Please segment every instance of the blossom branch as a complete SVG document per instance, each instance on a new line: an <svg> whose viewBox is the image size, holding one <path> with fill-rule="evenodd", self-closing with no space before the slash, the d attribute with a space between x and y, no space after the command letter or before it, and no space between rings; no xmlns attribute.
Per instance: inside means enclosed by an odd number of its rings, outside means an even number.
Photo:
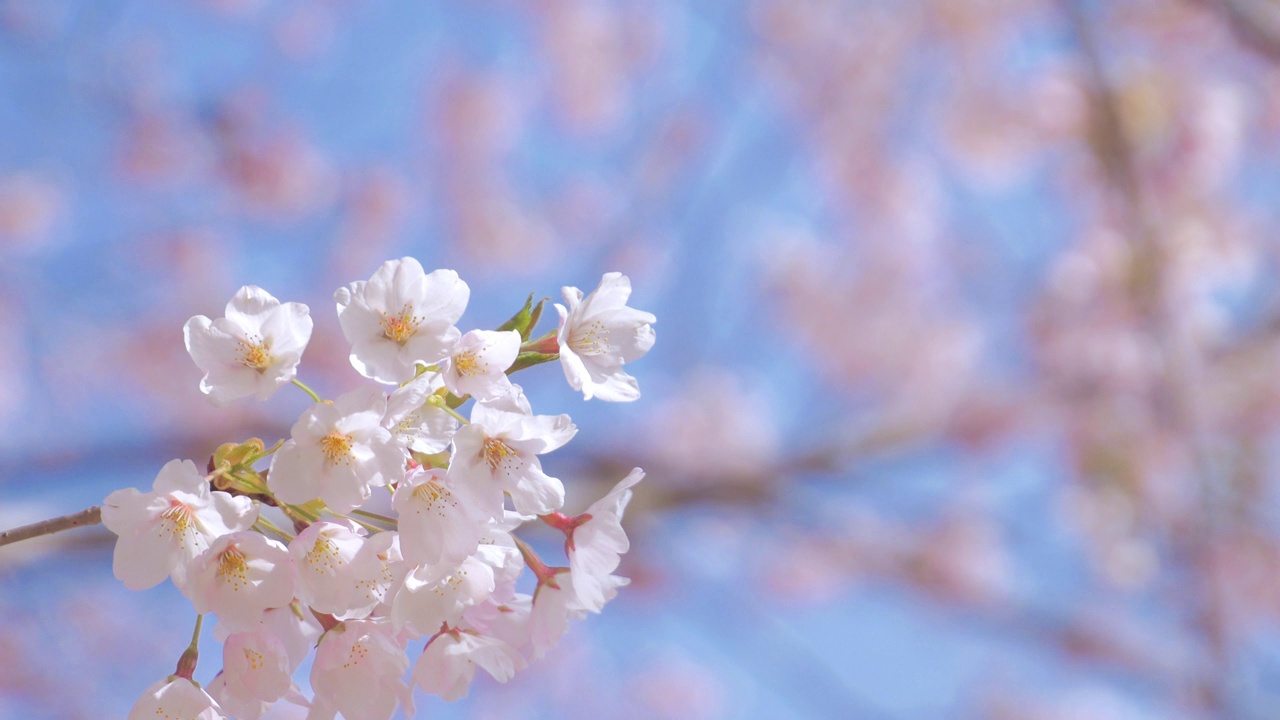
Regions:
<svg viewBox="0 0 1280 720"><path fill-rule="evenodd" d="M101 522L101 507L95 506L79 512L30 524L0 533L0 546L6 545L83 526L94 525Z"/></svg>

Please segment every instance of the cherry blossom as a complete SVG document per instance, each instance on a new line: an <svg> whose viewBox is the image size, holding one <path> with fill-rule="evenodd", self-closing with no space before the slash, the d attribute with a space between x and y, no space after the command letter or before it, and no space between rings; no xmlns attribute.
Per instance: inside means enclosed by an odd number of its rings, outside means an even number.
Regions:
<svg viewBox="0 0 1280 720"><path fill-rule="evenodd" d="M390 618L397 629L408 629L418 636L431 633L444 623L457 624L464 610L485 600L495 589L494 567L476 554L465 559L455 567L442 570L424 566L417 567L405 576L392 601Z"/></svg>
<svg viewBox="0 0 1280 720"><path fill-rule="evenodd" d="M354 585L347 610L337 615L342 619L366 617L388 599L388 594L392 587L409 569L402 556L400 546L400 533L395 531L379 532L367 539L352 559L350 570Z"/></svg>
<svg viewBox="0 0 1280 720"><path fill-rule="evenodd" d="M288 605L295 595L295 572L286 546L255 532L243 531L220 536L193 564L181 588L198 613L214 612L229 630L248 630L257 626L266 610Z"/></svg>
<svg viewBox="0 0 1280 720"><path fill-rule="evenodd" d="M429 455L446 451L459 424L457 419L444 408L427 402L428 398L445 387L440 373L424 373L391 393L387 401L387 408L383 420L383 426L389 430L400 445L406 449Z"/></svg>
<svg viewBox="0 0 1280 720"><path fill-rule="evenodd" d="M530 620L532 608L532 595L515 592L515 581L499 582L493 593L483 602L464 610L461 627L474 630L484 635L500 639L512 647L523 650L530 642Z"/></svg>
<svg viewBox="0 0 1280 720"><path fill-rule="evenodd" d="M127 720L156 720L156 718L181 718L185 720L226 720L221 707L213 698L189 679L175 676L171 679L156 682L142 694L128 715Z"/></svg>
<svg viewBox="0 0 1280 720"><path fill-rule="evenodd" d="M266 627L259 624L254 630L233 633L223 641L223 669L216 679L208 686L208 690L227 711L241 720L258 720L275 701L288 696L295 704L308 705L292 681L293 666L284 640Z"/></svg>
<svg viewBox="0 0 1280 720"><path fill-rule="evenodd" d="M205 373L199 387L216 405L223 405L242 396L255 395L260 401L269 398L279 387L292 381L312 331L312 322L307 305L294 302L282 304L263 289L255 286L244 286L227 303L224 318L212 320L202 315L192 317L184 327L184 337L187 350L195 364Z"/></svg>
<svg viewBox="0 0 1280 720"><path fill-rule="evenodd" d="M566 545L574 587L582 607L600 613L607 599L606 595L616 587L609 578L619 564L620 556L629 549L629 541L621 525L622 515L632 496L631 488L643 479L645 473L636 467L605 496L589 506L581 517L586 520L569 530Z"/></svg>
<svg viewBox="0 0 1280 720"><path fill-rule="evenodd" d="M290 542L289 549L298 577L298 598L319 613L340 614L347 612L353 604L359 582L353 561L367 540L350 521L332 521L326 520L311 524Z"/></svg>
<svg viewBox="0 0 1280 720"><path fill-rule="evenodd" d="M400 707L413 713L406 643L413 638L428 638L413 674L415 684L451 700L465 696L478 666L503 683L526 664L525 652L540 656L558 640L570 620L599 610L628 580L612 575L629 543L619 524L633 487L644 475L638 469L576 519L564 517L565 485L542 471L540 456L566 444L578 432L568 415L535 415L523 389L507 376L530 329L459 333L455 327L470 292L451 270L425 274L417 261L406 258L384 264L372 279L337 291L340 321L353 346L351 361L360 372L383 383L403 382L388 394L370 385L324 401L302 384L316 402L302 411L288 438L274 444L257 437L216 446L203 476L192 461L173 460L160 471L149 494L132 488L111 493L101 511L102 522L117 535L114 572L130 589L145 589L170 576L198 614L218 616L215 637L223 643L223 666L205 691L191 681L199 659L201 618L173 676L149 690L130 716L255 720L285 712L281 700L305 709L308 720L386 720ZM305 337L290 360L277 326L291 317L311 331L305 306L283 305L256 288L244 288L217 323L193 317L186 330L192 355L201 363L217 333L233 327L245 338L241 367L207 368L206 393L221 402L241 391L266 393L293 376ZM570 567L549 568L514 532L538 517L565 532ZM310 700L291 679L312 652ZM538 578L533 596L515 590L527 566ZM370 501L376 487L388 487L393 513ZM470 423L455 412L467 401L473 402Z"/></svg>
<svg viewBox="0 0 1280 720"><path fill-rule="evenodd" d="M332 720L339 711L346 720L385 720L393 714L398 700L411 713L413 705L410 689L401 678L410 667L403 643L395 638L389 623L372 620L349 620L326 632L317 647L310 678L315 697L308 720Z"/></svg>
<svg viewBox="0 0 1280 720"><path fill-rule="evenodd" d="M460 337L460 332L454 325L461 316L469 300L470 290L454 271L441 269L426 274L417 259L407 257L384 263L367 282L355 282L335 292L335 300L343 333L352 346L350 360L355 369L366 377L386 384L398 384L414 378L417 363L431 364L444 358Z"/></svg>
<svg viewBox="0 0 1280 720"><path fill-rule="evenodd" d="M219 491L211 491L208 483L190 460L172 460L161 469L149 494L133 488L114 491L105 499L102 511L102 523L118 537L114 552L113 569L116 577L132 590L146 589L159 583L171 574L180 585L192 561L209 548L211 542L220 536L246 529L256 521L257 511L251 500Z"/></svg>
<svg viewBox="0 0 1280 720"><path fill-rule="evenodd" d="M555 304L561 320L558 338L560 361L570 386L583 392L585 400L595 397L608 401L635 401L640 395L637 380L622 369L624 364L635 360L647 353L654 343L655 337L651 324L657 321L654 315L625 306L632 291L629 278L618 271L604 274L598 288L584 298L580 289L566 286L561 291L568 307Z"/></svg>
<svg viewBox="0 0 1280 720"><path fill-rule="evenodd" d="M346 512L364 503L369 498L371 486L384 486L403 474L406 456L382 423L386 408L386 398L375 388L366 388L341 395L332 404L317 403L307 410L292 428L292 436L273 457L269 477L270 488L282 502L298 504L319 498L334 512Z"/></svg>
<svg viewBox="0 0 1280 720"><path fill-rule="evenodd" d="M534 597L529 622L530 639L534 658L542 658L546 652L557 644L568 628L568 621L584 618L588 611L600 612L587 606L580 598L571 573L567 568L559 568L554 576L554 580L540 583ZM600 580L600 588L603 592L605 601L612 600L616 595L618 588L628 585L629 579L613 575L608 575Z"/></svg>
<svg viewBox="0 0 1280 720"><path fill-rule="evenodd" d="M499 638L454 629L440 633L429 642L413 670L413 681L426 692L439 695L444 700L453 701L466 696L477 667L482 668L499 682L505 682L515 675L516 671L525 667L525 661L518 651Z"/></svg>
<svg viewBox="0 0 1280 720"><path fill-rule="evenodd" d="M398 485L393 498L393 505L398 515L402 550L407 560L417 565L436 566L446 564L455 565L475 552L484 533L488 516L473 505L470 496L454 493L445 470L414 468Z"/></svg>
<svg viewBox="0 0 1280 720"><path fill-rule="evenodd" d="M505 372L512 364L518 355L521 342L520 334L515 331L494 331L472 330L461 337L448 356L439 363L444 385L457 396L470 395L481 401L495 400L511 393L511 383Z"/></svg>
<svg viewBox="0 0 1280 720"><path fill-rule="evenodd" d="M491 408L479 403L473 407L470 424L459 430L454 439L455 451L449 474L459 489L475 498L477 505L492 516L499 517L502 506L502 492L509 493L518 513L547 514L560 508L564 501L564 488L560 480L546 475L537 456L555 450L569 441L578 430L567 415L549 416L529 415Z"/></svg>

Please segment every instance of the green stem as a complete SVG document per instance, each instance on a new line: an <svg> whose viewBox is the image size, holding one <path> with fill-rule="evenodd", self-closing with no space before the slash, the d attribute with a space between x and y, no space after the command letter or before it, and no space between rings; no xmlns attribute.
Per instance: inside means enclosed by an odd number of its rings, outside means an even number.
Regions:
<svg viewBox="0 0 1280 720"><path fill-rule="evenodd" d="M323 402L319 395L305 384L295 378L292 381L293 384L301 389L305 392L317 403Z"/></svg>
<svg viewBox="0 0 1280 720"><path fill-rule="evenodd" d="M386 528L382 528L365 522L351 516L339 513L331 513L336 517L348 520L357 524L374 534L386 531Z"/></svg>
<svg viewBox="0 0 1280 720"><path fill-rule="evenodd" d="M261 525L261 529L273 533L286 544L287 544L294 538L272 522L266 518L260 516L255 523L255 526Z"/></svg>
<svg viewBox="0 0 1280 720"><path fill-rule="evenodd" d="M438 395L433 395L428 398L427 403L435 407L442 409L459 421L462 425L470 425L469 420L461 415L447 403L445 399Z"/></svg>
<svg viewBox="0 0 1280 720"><path fill-rule="evenodd" d="M387 524L394 528L398 526L398 520L374 513L357 509L351 511L351 514L356 515Z"/></svg>

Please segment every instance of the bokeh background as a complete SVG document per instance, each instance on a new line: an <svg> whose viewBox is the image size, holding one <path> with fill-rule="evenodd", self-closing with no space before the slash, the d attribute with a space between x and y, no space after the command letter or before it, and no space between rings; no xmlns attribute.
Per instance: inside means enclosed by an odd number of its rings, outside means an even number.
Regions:
<svg viewBox="0 0 1280 720"><path fill-rule="evenodd" d="M519 375L539 412L570 412L582 432L546 462L581 508L636 464L650 471L628 514L634 545L621 570L634 581L603 614L576 624L557 652L505 686L479 679L459 704L418 696L424 718L972 718L976 719L1269 718L1280 716L1280 305L1276 276L1280 175L1280 7L1268 0L707 0L697 2L310 0L0 0L0 527L87 508L118 487L146 487L169 458L205 459L221 441L283 436L307 401L300 392L216 410L201 395L179 329L195 313L214 316L242 283L311 305L317 326L300 377L330 397L358 384L332 309L332 290L403 254L458 271L474 291L462 328L497 326L531 293L557 298L562 284L591 289L611 269L633 278L633 306L658 314L656 348L632 367L645 396L634 404L582 403L552 365ZM191 609L170 585L130 594L110 576L110 536L99 527L0 550L0 718L122 718L143 688L168 673L190 636ZM210 643L196 679L209 679L220 662Z"/></svg>

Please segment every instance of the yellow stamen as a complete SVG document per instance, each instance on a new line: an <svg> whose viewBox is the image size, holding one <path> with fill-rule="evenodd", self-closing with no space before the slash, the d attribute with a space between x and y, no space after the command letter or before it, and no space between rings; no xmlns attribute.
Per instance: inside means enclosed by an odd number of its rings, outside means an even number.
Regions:
<svg viewBox="0 0 1280 720"><path fill-rule="evenodd" d="M248 585L247 568L245 557L233 544L220 555L217 576L222 582L231 583L233 592L238 592L240 588Z"/></svg>
<svg viewBox="0 0 1280 720"><path fill-rule="evenodd" d="M259 337L254 336L243 340L239 340L236 358L237 362L247 367L262 371L269 367L274 358L270 353L268 345Z"/></svg>
<svg viewBox="0 0 1280 720"><path fill-rule="evenodd" d="M488 362L482 364L474 351L468 350L453 356L454 364L459 374L463 376L472 376L480 374L488 369Z"/></svg>
<svg viewBox="0 0 1280 720"><path fill-rule="evenodd" d="M405 305L398 315L384 315L381 323L384 336L400 345L404 345L416 332L423 319L413 314L411 305Z"/></svg>
<svg viewBox="0 0 1280 720"><path fill-rule="evenodd" d="M335 574L339 564L343 564L338 553L338 549L335 543L321 534L317 539L313 546L306 556L307 563L313 571L328 574Z"/></svg>
<svg viewBox="0 0 1280 720"><path fill-rule="evenodd" d="M595 355L607 353L611 348L609 341L609 331L601 321L595 321L589 325L577 329L571 332L569 344L578 355Z"/></svg>
<svg viewBox="0 0 1280 720"><path fill-rule="evenodd" d="M262 670L265 666L265 659L263 654L246 647L243 651L250 670Z"/></svg>
<svg viewBox="0 0 1280 720"><path fill-rule="evenodd" d="M491 469L495 472L512 457L516 456L516 452L501 440L497 438L486 438L483 445L483 457Z"/></svg>
<svg viewBox="0 0 1280 720"><path fill-rule="evenodd" d="M179 545L185 548L192 537L196 534L195 519L189 507L174 500L170 500L171 506L160 514L162 534L167 533L170 538L178 538Z"/></svg>
<svg viewBox="0 0 1280 720"><path fill-rule="evenodd" d="M322 438L320 444L322 450L330 465L345 464L350 464L352 457L351 447L352 441L351 436L334 431Z"/></svg>
<svg viewBox="0 0 1280 720"><path fill-rule="evenodd" d="M368 649L363 642L357 642L351 648L347 661L342 667L349 668L359 665L368 655Z"/></svg>

